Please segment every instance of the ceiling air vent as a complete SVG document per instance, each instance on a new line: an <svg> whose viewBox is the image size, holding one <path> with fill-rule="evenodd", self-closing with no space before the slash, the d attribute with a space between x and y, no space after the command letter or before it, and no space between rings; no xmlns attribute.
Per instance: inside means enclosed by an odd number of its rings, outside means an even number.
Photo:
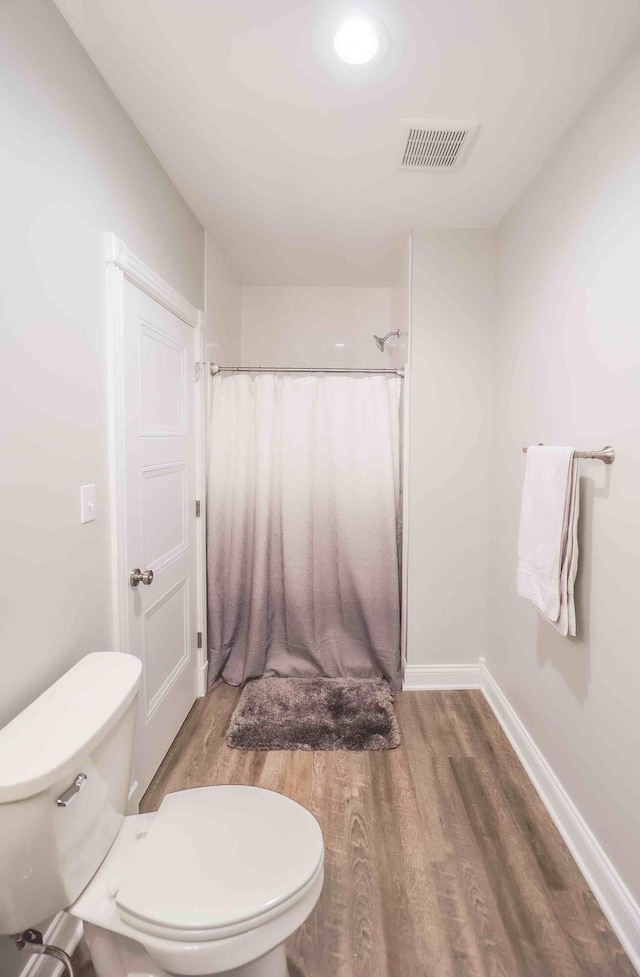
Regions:
<svg viewBox="0 0 640 977"><path fill-rule="evenodd" d="M453 121L411 119L402 121L406 136L400 168L419 171L450 171L459 167L470 151L479 129L479 123Z"/></svg>

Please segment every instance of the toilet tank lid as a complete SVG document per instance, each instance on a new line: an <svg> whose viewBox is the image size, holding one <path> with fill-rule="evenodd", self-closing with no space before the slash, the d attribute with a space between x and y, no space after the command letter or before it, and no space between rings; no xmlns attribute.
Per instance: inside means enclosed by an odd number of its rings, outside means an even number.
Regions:
<svg viewBox="0 0 640 977"><path fill-rule="evenodd" d="M89 752L115 725L134 698L140 684L141 662L133 656L115 652L102 652L86 655L13 720L0 731L0 804L20 800L41 792L57 782L67 771L72 772L75 760Z"/></svg>

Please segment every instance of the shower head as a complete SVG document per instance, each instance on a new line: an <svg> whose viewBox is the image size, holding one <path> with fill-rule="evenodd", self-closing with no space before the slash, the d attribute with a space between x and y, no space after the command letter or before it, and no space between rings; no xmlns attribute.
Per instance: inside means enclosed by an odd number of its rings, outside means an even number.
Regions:
<svg viewBox="0 0 640 977"><path fill-rule="evenodd" d="M400 330L392 331L388 333L382 338L375 335L373 336L374 340L380 351L384 351L385 343L391 336L395 336L400 337Z"/></svg>

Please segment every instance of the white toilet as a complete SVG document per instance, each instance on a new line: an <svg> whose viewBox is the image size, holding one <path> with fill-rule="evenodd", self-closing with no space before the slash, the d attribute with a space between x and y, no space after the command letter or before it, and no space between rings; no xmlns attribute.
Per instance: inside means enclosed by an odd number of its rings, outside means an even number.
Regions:
<svg viewBox="0 0 640 977"><path fill-rule="evenodd" d="M130 781L136 702L142 667L136 658L121 653L88 654L0 733L0 934L17 934L64 909L82 920L98 977L161 977L165 975L226 975L230 977L287 977L284 941L304 922L318 900L323 884L324 845L320 828L314 817L300 805L274 791L242 786L204 787L168 794L156 814L125 816Z"/></svg>

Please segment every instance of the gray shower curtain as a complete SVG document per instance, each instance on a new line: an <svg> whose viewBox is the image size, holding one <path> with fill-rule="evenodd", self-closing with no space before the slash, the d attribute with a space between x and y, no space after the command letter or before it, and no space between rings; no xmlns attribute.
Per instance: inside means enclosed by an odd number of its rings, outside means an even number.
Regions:
<svg viewBox="0 0 640 977"><path fill-rule="evenodd" d="M219 374L212 381L208 483L208 595L209 685L221 678L234 686L259 676L317 677L385 677L394 689L400 688L399 534L400 530L399 453L400 378L395 376L337 376L333 375Z"/></svg>

